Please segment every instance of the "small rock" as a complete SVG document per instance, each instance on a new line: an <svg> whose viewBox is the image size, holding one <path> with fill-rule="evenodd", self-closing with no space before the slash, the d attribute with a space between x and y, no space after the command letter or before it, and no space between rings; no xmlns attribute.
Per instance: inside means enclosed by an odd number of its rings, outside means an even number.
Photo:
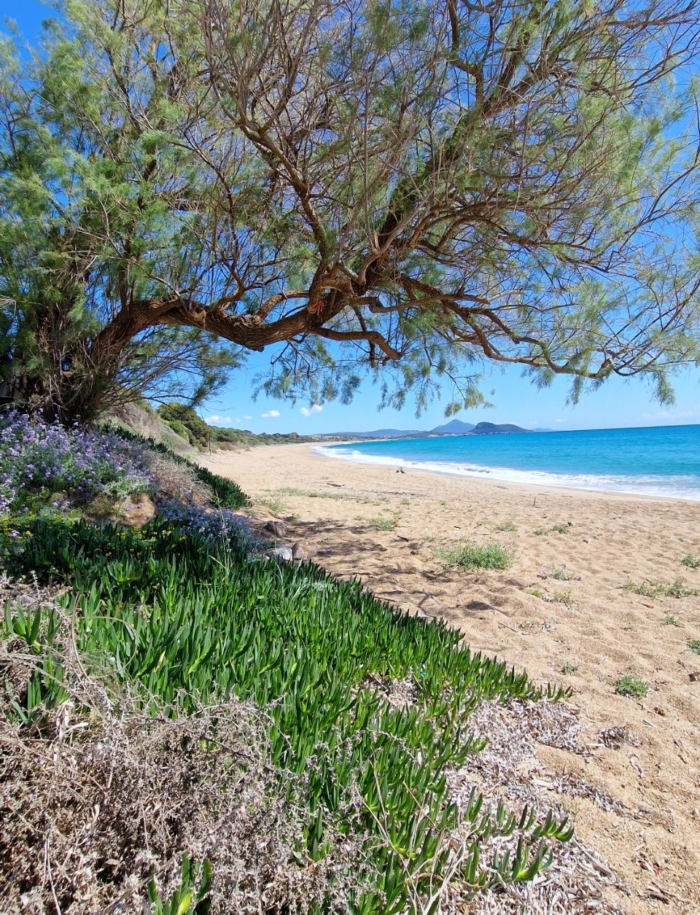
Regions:
<svg viewBox="0 0 700 915"><path fill-rule="evenodd" d="M655 706L654 708L654 712L659 715L663 717L667 716L667 711L664 707L660 706Z"/></svg>
<svg viewBox="0 0 700 915"><path fill-rule="evenodd" d="M287 547L280 547L273 550L268 551L267 556L279 558L285 561L292 561L294 557L291 549Z"/></svg>
<svg viewBox="0 0 700 915"><path fill-rule="evenodd" d="M696 682L700 681L700 671L689 672L689 678L691 682Z"/></svg>
<svg viewBox="0 0 700 915"><path fill-rule="evenodd" d="M156 506L147 494L142 493L130 497L122 504L119 520L128 526L136 529L140 529L153 519L156 513Z"/></svg>
<svg viewBox="0 0 700 915"><path fill-rule="evenodd" d="M310 559L311 555L311 551L308 545L302 541L294 543L292 550L292 558L296 561L305 561Z"/></svg>
<svg viewBox="0 0 700 915"><path fill-rule="evenodd" d="M286 527L284 523L278 520L269 520L265 526L265 530L273 534L277 537L283 537L286 532Z"/></svg>

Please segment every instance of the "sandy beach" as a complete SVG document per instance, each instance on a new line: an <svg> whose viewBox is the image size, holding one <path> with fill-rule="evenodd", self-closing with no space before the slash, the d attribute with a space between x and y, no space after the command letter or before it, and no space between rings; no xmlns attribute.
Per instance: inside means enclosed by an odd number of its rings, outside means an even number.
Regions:
<svg viewBox="0 0 700 915"><path fill-rule="evenodd" d="M284 543L303 542L318 563L337 576L358 578L377 595L410 613L441 618L460 628L472 649L500 656L541 682L561 683L573 687L572 704L579 716L585 753L539 746L543 788L571 814L577 833L630 890L608 888L608 902L629 915L661 912L684 915L700 911L700 658L687 644L700 638L700 571L681 564L684 555L700 556L700 503L538 487L357 464L317 455L309 445L284 445L211 455L200 461L219 474L235 479L256 503L251 513L261 526L273 517L285 521ZM513 552L514 561L507 571L468 571L447 564L444 553L466 541L478 544L498 542ZM627 674L648 682L652 689L645 699L617 695L616 682Z"/></svg>

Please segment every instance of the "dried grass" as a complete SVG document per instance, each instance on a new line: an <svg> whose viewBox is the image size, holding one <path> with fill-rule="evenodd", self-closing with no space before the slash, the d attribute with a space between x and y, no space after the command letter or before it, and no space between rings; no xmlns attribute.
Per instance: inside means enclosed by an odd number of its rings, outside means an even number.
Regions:
<svg viewBox="0 0 700 915"><path fill-rule="evenodd" d="M541 817L550 809L561 818L566 812L553 796L544 794L547 787L579 795L578 784L569 780L560 782L539 764L535 755L538 743L586 756L588 750L579 741L579 724L575 711L565 703L544 701L536 703L511 702L504 704L484 702L472 717L473 730L489 739L489 744L482 752L471 757L469 763L453 777L455 800L464 806L474 783L490 799L500 798L512 809L518 810L527 805ZM503 887L500 891L479 895L466 910L474 915L535 915L623 915L618 908L606 900L606 887L613 887L626 893L630 890L605 863L575 836L570 842L558 845L552 866L530 882ZM514 848L513 839L489 839L483 849L483 857Z"/></svg>
<svg viewBox="0 0 700 915"><path fill-rule="evenodd" d="M371 881L371 867L359 835L351 838L330 832L330 849L323 859L313 863L301 853L308 814L302 802L304 780L269 766L268 719L259 709L234 699L177 719L165 709L147 715L127 694L110 689L107 678L88 677L71 647L64 658L71 699L29 729L14 722L6 694L0 701L0 912L70 915L147 912L147 883L153 874L164 899L178 886L183 855L197 862L208 856L212 870L212 913L300 913L325 900L332 912L348 912L364 881ZM475 786L493 806L501 799L514 812L528 805L540 819L551 809L559 818L565 815L556 794L584 795L619 814L614 802L571 776L562 778L544 770L535 757L539 743L585 755L576 714L566 703L484 702L471 717L473 731L489 739L489 745L449 778L452 799L463 811ZM557 846L553 865L530 883L502 886L472 897L457 875L473 840L466 817L459 827L439 840L449 854L448 879L426 876L437 913L483 915L620 915L606 899L606 887L628 890L614 872L577 839ZM0 645L0 675L20 694L37 660L21 653L18 642ZM0 603L9 598L27 606L51 603L51 591L0 579ZM409 679L372 684L400 705L416 702L415 686ZM515 848L515 837L490 837L480 844L481 862ZM425 896L415 891L406 911L423 915Z"/></svg>
<svg viewBox="0 0 700 915"><path fill-rule="evenodd" d="M336 910L347 910L347 892L358 889L358 875L366 869L359 842L330 832L330 852L319 862L310 861L298 850L304 848L303 826L309 814L298 800L304 787L299 778L273 769L268 763L268 721L258 709L234 699L177 719L164 708L148 715L125 693L114 693L103 680L87 676L74 653L63 658L71 698L56 710L47 712L30 727L19 725L4 689L0 700L0 911L60 915L147 912L147 885L152 876L165 900L179 884L183 855L200 864L206 856L212 868L212 913L305 912L314 901L329 900ZM0 675L20 695L37 663L18 640L0 645ZM0 597L45 604L51 595L9 583L0 579Z"/></svg>

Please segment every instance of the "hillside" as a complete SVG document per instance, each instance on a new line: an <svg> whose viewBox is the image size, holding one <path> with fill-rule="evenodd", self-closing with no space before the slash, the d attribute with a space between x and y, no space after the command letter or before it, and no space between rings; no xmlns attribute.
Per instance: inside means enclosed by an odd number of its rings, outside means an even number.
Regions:
<svg viewBox="0 0 700 915"><path fill-rule="evenodd" d="M438 426L431 430L431 434L444 435L457 435L468 434L475 428L474 424L468 423L455 419L447 423Z"/></svg>
<svg viewBox="0 0 700 915"><path fill-rule="evenodd" d="M487 422L479 422L473 429L471 434L478 435L513 434L529 433L531 431L513 424L495 424Z"/></svg>

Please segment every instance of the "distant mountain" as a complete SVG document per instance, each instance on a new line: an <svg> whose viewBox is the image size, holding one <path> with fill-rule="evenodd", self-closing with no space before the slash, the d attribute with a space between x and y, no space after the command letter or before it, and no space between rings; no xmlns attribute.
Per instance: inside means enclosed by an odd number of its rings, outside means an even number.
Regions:
<svg viewBox="0 0 700 915"><path fill-rule="evenodd" d="M352 440L409 438L437 436L508 434L527 433L531 431L513 424L497 424L486 422L481 422L475 425L455 419L445 424L438 426L431 430L409 430L383 429L366 432L340 432L323 434L316 437L320 439L348 439Z"/></svg>
<svg viewBox="0 0 700 915"><path fill-rule="evenodd" d="M479 422L473 429L471 434L478 435L505 434L528 433L528 430L513 424L495 424L487 422Z"/></svg>
<svg viewBox="0 0 700 915"><path fill-rule="evenodd" d="M463 422L456 419L430 430L430 434L443 435L460 435L472 432L476 427L472 424Z"/></svg>
<svg viewBox="0 0 700 915"><path fill-rule="evenodd" d="M421 430L380 429L366 432L341 432L321 434L317 437L331 437L336 438L359 439L396 438L403 438L409 436L421 436L427 433Z"/></svg>

